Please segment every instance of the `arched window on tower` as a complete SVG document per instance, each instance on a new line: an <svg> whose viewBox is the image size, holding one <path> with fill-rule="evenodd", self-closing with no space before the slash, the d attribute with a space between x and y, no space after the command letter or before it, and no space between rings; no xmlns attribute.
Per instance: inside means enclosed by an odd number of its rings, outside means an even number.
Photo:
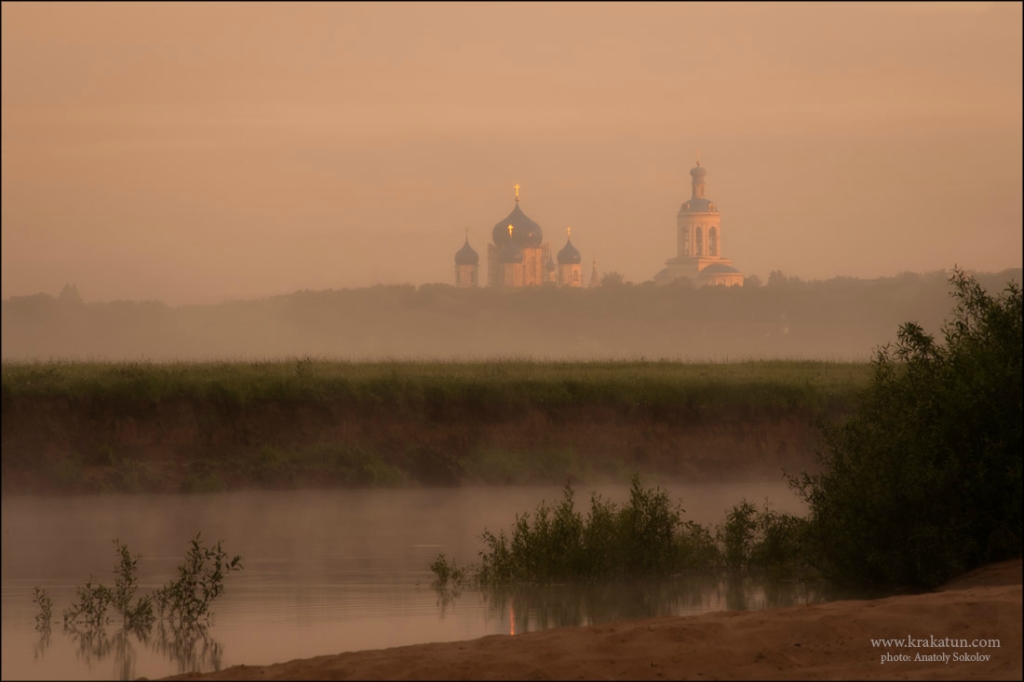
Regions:
<svg viewBox="0 0 1024 682"><path fill-rule="evenodd" d="M689 226L683 227L683 237L682 241L683 245L683 256L691 256L690 241L690 230Z"/></svg>
<svg viewBox="0 0 1024 682"><path fill-rule="evenodd" d="M718 256L718 252L717 227L711 227L708 234L709 244L709 256Z"/></svg>
<svg viewBox="0 0 1024 682"><path fill-rule="evenodd" d="M697 227L695 232L696 250L696 256L703 256L703 231L701 227Z"/></svg>

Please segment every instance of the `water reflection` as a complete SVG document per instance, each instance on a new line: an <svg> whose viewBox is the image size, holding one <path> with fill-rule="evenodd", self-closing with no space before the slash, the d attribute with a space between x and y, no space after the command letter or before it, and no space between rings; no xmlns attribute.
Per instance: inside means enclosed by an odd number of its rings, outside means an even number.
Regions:
<svg viewBox="0 0 1024 682"><path fill-rule="evenodd" d="M205 625L198 624L180 627L159 622L157 628L157 635L152 642L152 648L176 664L179 673L201 670L220 671L222 664L223 646L209 635Z"/></svg>
<svg viewBox="0 0 1024 682"><path fill-rule="evenodd" d="M440 610L440 618L444 619L446 615L448 608L453 606L457 599L462 595L462 586L449 584L445 586L434 586L437 597L437 605Z"/></svg>
<svg viewBox="0 0 1024 682"><path fill-rule="evenodd" d="M37 623L36 629L40 634L39 640L34 644L33 653L33 659L38 660L44 656L51 643L51 627L48 620L42 623Z"/></svg>
<svg viewBox="0 0 1024 682"><path fill-rule="evenodd" d="M821 583L733 575L729 575L724 579L725 589L724 601L726 610L755 610L781 608L790 606L819 603L833 599L834 595Z"/></svg>
<svg viewBox="0 0 1024 682"><path fill-rule="evenodd" d="M133 627L121 627L109 635L104 625L81 624L65 621L62 632L76 644L76 657L91 669L93 664L110 660L113 664L113 677L120 680L128 680L137 678L138 646L148 647L175 663L178 673L200 670L220 671L222 663L223 646L209 635L205 625L175 626L161 622ZM51 643L49 623L36 627L41 636L34 649L34 658L38 660L44 656Z"/></svg>
<svg viewBox="0 0 1024 682"><path fill-rule="evenodd" d="M813 583L767 579L748 576L693 574L665 580L645 580L575 584L493 586L481 591L489 621L507 621L509 634L563 627L574 627L635 619L685 615L724 610L750 610L819 603L826 600L828 596L821 586ZM436 588L441 618L462 593L457 587Z"/></svg>
<svg viewBox="0 0 1024 682"><path fill-rule="evenodd" d="M561 594L570 588L546 590L556 605L536 604L542 597L526 594L486 595L466 585L460 593L435 594L428 588L430 563L442 550L464 566L478 556L481 528L509 528L517 512L561 495L560 486L543 487L223 493L206 496L102 496L50 498L0 497L2 528L2 679L104 679L144 675L153 678L194 670L205 672L240 664L259 665L350 650L380 649L436 641L468 640L497 633L525 632L544 623L620 619L668 613L690 614L685 598L658 610L659 589L670 596L688 592L685 585L621 586L623 605L601 603L615 596ZM157 622L150 633L125 633L118 643L114 638L121 619L107 624L105 635L62 635L60 620L54 620L52 636L31 626L42 605L31 597L33 586L44 586L56 602L71 603L83 576L109 575L111 539L119 538L142 556L140 590L157 589L175 575L181 548L201 528L209 536L228 539L233 551L252 559L218 604L216 625L209 626L215 640L200 633L160 633ZM701 523L714 523L739 496L794 499L786 484L671 487L670 496L686 500L687 513ZM787 586L734 584L731 595L726 582L709 580L715 591L704 600L716 610L784 601ZM628 486L609 486L596 491L617 503L628 499Z"/></svg>

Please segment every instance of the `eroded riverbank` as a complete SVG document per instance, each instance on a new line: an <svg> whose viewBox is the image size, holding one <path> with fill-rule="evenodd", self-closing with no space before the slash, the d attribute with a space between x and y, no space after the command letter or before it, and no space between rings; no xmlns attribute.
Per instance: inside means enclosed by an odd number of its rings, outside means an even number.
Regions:
<svg viewBox="0 0 1024 682"><path fill-rule="evenodd" d="M669 480L697 481L775 477L813 467L821 420L846 413L871 374L868 365L812 362L691 365L676 363L335 363L300 360L296 362L145 365L5 364L3 379L3 494L58 492L207 492L239 489L484 484L538 484L625 479L632 470Z"/></svg>

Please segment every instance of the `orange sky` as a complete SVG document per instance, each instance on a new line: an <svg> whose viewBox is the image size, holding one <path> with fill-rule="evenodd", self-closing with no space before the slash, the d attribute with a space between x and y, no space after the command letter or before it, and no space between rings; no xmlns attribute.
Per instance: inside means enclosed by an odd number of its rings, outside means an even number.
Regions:
<svg viewBox="0 0 1024 682"><path fill-rule="evenodd" d="M513 184L522 184L522 208L543 227L556 252L569 225L585 259L637 282L650 279L675 252L675 213L690 191L688 171L698 149L707 172L707 192L722 210L723 252L743 272L764 277L775 268L804 278L869 277L960 266L987 271L1022 266L1022 20L1020 3L872 4L267 4L2 4L2 297L57 290L75 281L86 300L152 299L181 303L383 283L452 282L452 259L468 226L471 243L483 257L492 226L512 209Z"/></svg>

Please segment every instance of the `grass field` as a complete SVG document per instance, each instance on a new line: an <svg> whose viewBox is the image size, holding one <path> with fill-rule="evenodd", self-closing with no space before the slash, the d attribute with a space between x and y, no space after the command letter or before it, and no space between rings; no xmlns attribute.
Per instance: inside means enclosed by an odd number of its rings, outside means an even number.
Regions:
<svg viewBox="0 0 1024 682"><path fill-rule="evenodd" d="M4 397L55 397L76 399L133 400L201 399L233 402L240 405L259 400L350 400L404 403L435 400L494 400L501 402L653 404L679 402L710 406L722 404L811 405L846 396L867 383L871 372L869 364L802 361L773 361L709 364L687 364L671 362L595 362L549 363L521 361L419 363L415 362L348 363L305 358L291 361L229 363L68 363L2 363L2 391Z"/></svg>
<svg viewBox="0 0 1024 682"><path fill-rule="evenodd" d="M798 466L809 461L817 436L817 420L846 412L872 375L869 364L793 361L698 364L663 362L606 362L546 363L522 361L412 363L408 362L351 363L304 358L285 361L245 363L3 363L2 368L4 491L48 490L87 491L120 490L172 491L322 485L453 485L466 482L501 483L562 482L569 479L624 478L634 469L674 477Z"/></svg>

